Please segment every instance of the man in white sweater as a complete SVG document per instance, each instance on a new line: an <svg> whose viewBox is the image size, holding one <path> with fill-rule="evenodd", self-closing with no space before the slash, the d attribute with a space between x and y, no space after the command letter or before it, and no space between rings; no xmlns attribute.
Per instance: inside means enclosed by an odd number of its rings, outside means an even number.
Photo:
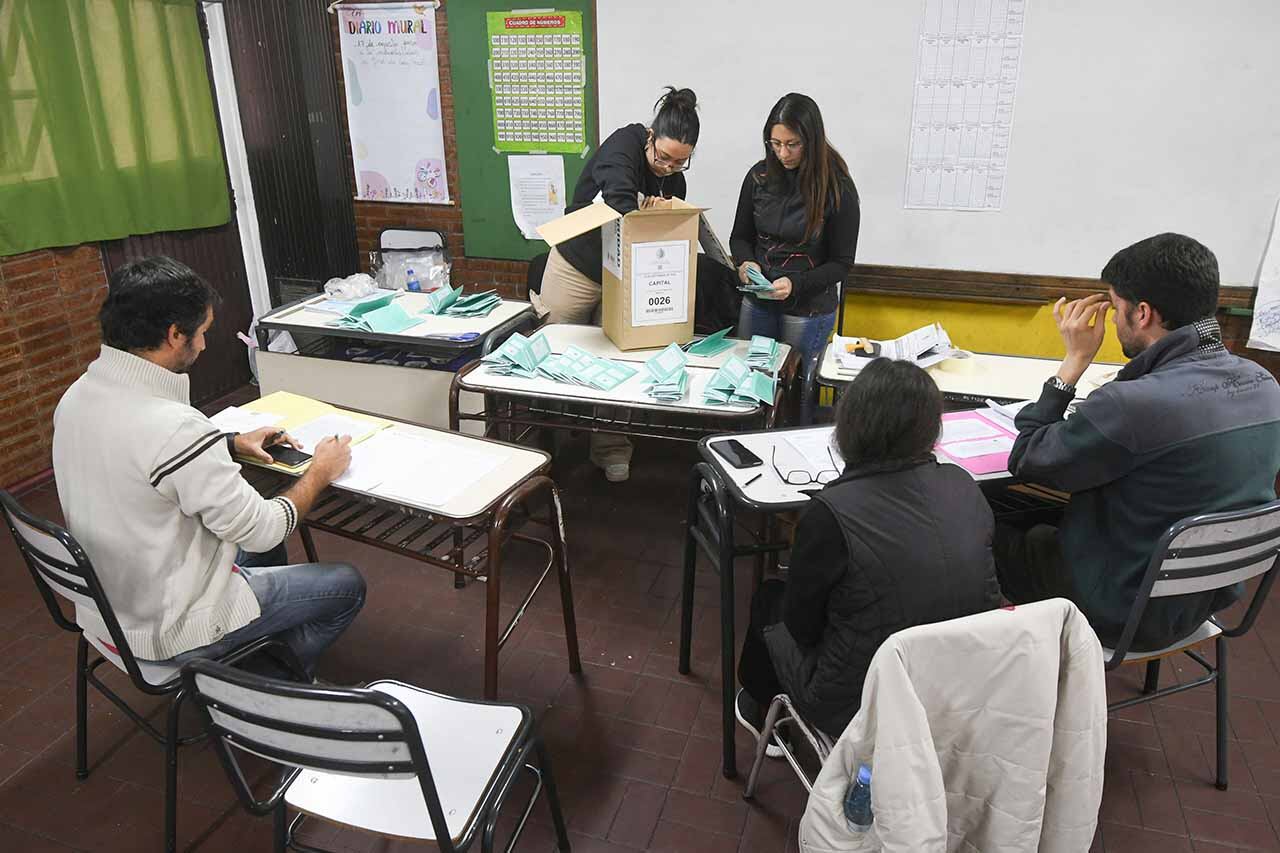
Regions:
<svg viewBox="0 0 1280 853"><path fill-rule="evenodd" d="M284 542L318 496L350 463L349 437L326 438L316 446L309 469L285 494L265 500L243 478L233 455L271 460L264 447L281 438L271 427L240 435L226 435L190 404L188 371L205 347L205 334L213 321L216 292L190 268L167 257L154 257L127 264L112 275L109 295L100 312L103 340L101 354L63 396L54 414L53 461L59 496L68 528L91 558L133 654L140 659L178 664L195 657L215 657L260 637L280 634L308 669L356 616L365 601L365 580L347 564L287 564ZM79 607L76 620L87 631L107 636L98 614Z"/></svg>

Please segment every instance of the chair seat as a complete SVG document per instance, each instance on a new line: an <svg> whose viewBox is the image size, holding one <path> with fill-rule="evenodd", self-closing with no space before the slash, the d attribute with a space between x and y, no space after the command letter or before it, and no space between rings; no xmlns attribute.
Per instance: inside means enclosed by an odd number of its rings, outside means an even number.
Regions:
<svg viewBox="0 0 1280 853"><path fill-rule="evenodd" d="M395 681L377 681L367 686L400 700L410 710L418 727L450 834L457 842L471 821L485 791L520 731L523 715L519 707L481 704L444 697ZM435 835L417 777L376 778L304 769L289 787L285 799L292 808L326 819L371 832L434 841Z"/></svg>
<svg viewBox="0 0 1280 853"><path fill-rule="evenodd" d="M1211 620L1206 620L1190 635L1164 648L1152 651L1132 652L1125 655L1122 663L1134 663L1163 657L1183 650L1197 644L1216 637L1222 633L1222 629ZM1104 646L1102 649L1104 661L1109 661L1114 654L1114 650Z"/></svg>
<svg viewBox="0 0 1280 853"><path fill-rule="evenodd" d="M165 685L177 679L180 675L181 667L167 664L144 661L135 658L140 672L147 683L157 687ZM86 639L100 654L122 672L127 672L124 662L115 647L95 636L90 631L85 631L84 635Z"/></svg>

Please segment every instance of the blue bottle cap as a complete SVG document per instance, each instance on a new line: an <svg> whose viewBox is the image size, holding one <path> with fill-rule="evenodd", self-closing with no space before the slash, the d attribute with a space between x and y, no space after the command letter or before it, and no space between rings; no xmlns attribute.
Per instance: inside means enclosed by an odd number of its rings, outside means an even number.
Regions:
<svg viewBox="0 0 1280 853"><path fill-rule="evenodd" d="M858 775L858 782L862 784L870 784L872 775L871 768L864 764L859 766Z"/></svg>

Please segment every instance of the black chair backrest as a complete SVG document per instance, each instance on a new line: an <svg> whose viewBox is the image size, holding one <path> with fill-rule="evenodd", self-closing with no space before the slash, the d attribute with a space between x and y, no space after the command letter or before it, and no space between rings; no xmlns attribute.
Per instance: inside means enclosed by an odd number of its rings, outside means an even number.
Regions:
<svg viewBox="0 0 1280 853"><path fill-rule="evenodd" d="M117 659L112 661L124 669L138 688L150 693L162 692L145 679L127 643L114 613L87 554L70 533L60 526L30 513L8 491L0 490L0 509L51 616L60 627L76 633L86 630L104 643L109 639ZM76 608L75 622L66 618L54 594L71 602Z"/></svg>
<svg viewBox="0 0 1280 853"><path fill-rule="evenodd" d="M379 691L361 688L336 688L307 686L253 675L210 660L194 660L183 669L183 679L189 696L206 712L221 760L243 804L254 813L265 814L274 808L302 767L352 775L383 777L418 777L437 841L448 850L450 835L414 716L402 702ZM258 800L241 770L231 746L296 770L287 773L268 797Z"/></svg>
<svg viewBox="0 0 1280 853"><path fill-rule="evenodd" d="M1238 626L1222 631L1229 636L1237 636L1249 630L1274 580L1277 560L1280 555L1280 499L1253 508L1196 516L1175 523L1163 534L1154 551L1116 651L1121 658L1126 652L1150 598L1210 592L1264 575L1245 615Z"/></svg>

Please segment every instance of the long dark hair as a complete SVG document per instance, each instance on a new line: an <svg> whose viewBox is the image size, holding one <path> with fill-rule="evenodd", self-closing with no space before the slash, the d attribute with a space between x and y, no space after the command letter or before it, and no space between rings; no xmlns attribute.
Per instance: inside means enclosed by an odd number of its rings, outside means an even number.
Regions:
<svg viewBox="0 0 1280 853"><path fill-rule="evenodd" d="M785 170L769 143L773 126L782 124L802 139L804 155L799 167L798 183L805 200L806 219L805 240L813 239L822 228L828 199L832 201L835 210L839 211L842 194L842 182L851 182L851 177L845 161L835 148L828 143L821 113L815 101L806 94L788 93L778 100L770 112L762 132L765 155L767 179L776 186L781 184Z"/></svg>
<svg viewBox="0 0 1280 853"><path fill-rule="evenodd" d="M651 127L655 139L666 138L696 147L700 129L700 124L697 112L697 99L693 90L686 88L678 89L672 86L667 86L666 91L654 105L655 114Z"/></svg>
<svg viewBox="0 0 1280 853"><path fill-rule="evenodd" d="M878 358L862 369L840 398L835 415L835 442L847 466L901 462L926 457L936 443L940 432L943 403L941 392L934 381L924 370L909 362Z"/></svg>

